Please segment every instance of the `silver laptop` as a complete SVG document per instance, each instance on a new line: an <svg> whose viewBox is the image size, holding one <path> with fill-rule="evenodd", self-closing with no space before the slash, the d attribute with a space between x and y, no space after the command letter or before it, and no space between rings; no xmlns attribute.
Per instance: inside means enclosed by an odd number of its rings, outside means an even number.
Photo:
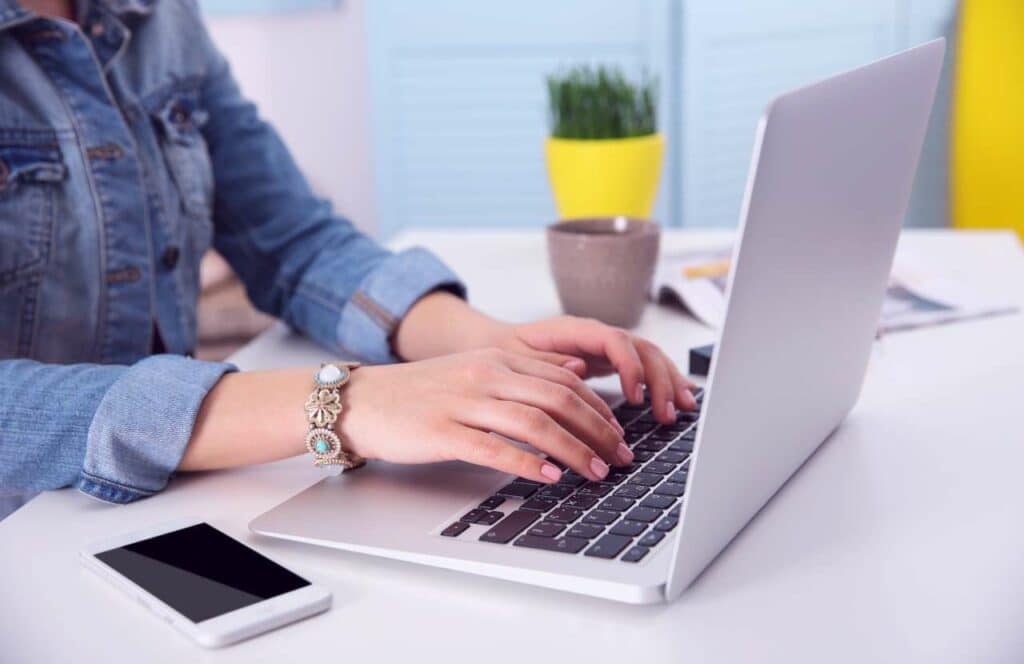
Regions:
<svg viewBox="0 0 1024 664"><path fill-rule="evenodd" d="M758 127L730 279L727 312L699 413L685 414L675 427L659 426L646 408L621 404L614 409L638 458L629 468L614 470L603 483L589 482L569 471L558 485L544 486L466 464L403 466L380 463L324 480L255 519L249 526L257 534L441 567L633 603L673 601L697 577L841 423L858 398L946 47L940 39L780 96L769 105Z"/></svg>

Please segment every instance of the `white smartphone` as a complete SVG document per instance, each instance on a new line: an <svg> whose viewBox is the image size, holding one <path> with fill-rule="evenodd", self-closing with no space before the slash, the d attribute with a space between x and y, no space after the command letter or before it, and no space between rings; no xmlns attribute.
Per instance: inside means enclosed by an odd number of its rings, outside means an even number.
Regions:
<svg viewBox="0 0 1024 664"><path fill-rule="evenodd" d="M331 604L331 594L203 521L187 520L174 522L98 542L80 553L85 564L126 592L167 622L205 646L218 647L233 643L327 610Z"/></svg>

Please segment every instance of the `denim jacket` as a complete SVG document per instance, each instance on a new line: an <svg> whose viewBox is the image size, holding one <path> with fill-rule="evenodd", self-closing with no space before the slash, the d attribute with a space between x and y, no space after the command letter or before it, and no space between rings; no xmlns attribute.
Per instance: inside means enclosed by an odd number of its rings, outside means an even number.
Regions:
<svg viewBox="0 0 1024 664"><path fill-rule="evenodd" d="M181 459L203 396L232 365L189 359L195 347L199 260L211 243L235 267L255 304L340 355L375 362L393 361L388 339L403 315L425 293L440 288L462 292L456 276L422 248L391 255L316 198L276 133L241 94L225 60L211 42L193 0L79 0L77 23L39 17L20 8L14 0L0 0L0 494L23 494L71 485L106 502L127 502L161 490ZM167 354L153 355L155 328Z"/></svg>

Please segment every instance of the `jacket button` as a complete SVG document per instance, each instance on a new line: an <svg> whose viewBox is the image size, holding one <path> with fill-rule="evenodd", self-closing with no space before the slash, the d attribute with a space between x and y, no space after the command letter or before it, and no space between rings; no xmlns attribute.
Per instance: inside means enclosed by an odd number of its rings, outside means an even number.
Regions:
<svg viewBox="0 0 1024 664"><path fill-rule="evenodd" d="M161 258L162 263L166 269L171 270L175 268L180 258L180 249L174 245L169 245L164 251Z"/></svg>

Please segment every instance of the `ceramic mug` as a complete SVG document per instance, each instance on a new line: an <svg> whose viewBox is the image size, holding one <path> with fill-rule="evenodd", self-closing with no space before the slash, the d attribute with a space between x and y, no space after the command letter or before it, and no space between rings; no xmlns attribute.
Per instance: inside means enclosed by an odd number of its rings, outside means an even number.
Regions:
<svg viewBox="0 0 1024 664"><path fill-rule="evenodd" d="M648 298L659 252L660 228L655 222L621 216L560 221L547 227L547 240L550 266L563 309L567 314L595 318L611 325L632 328L639 322Z"/></svg>

